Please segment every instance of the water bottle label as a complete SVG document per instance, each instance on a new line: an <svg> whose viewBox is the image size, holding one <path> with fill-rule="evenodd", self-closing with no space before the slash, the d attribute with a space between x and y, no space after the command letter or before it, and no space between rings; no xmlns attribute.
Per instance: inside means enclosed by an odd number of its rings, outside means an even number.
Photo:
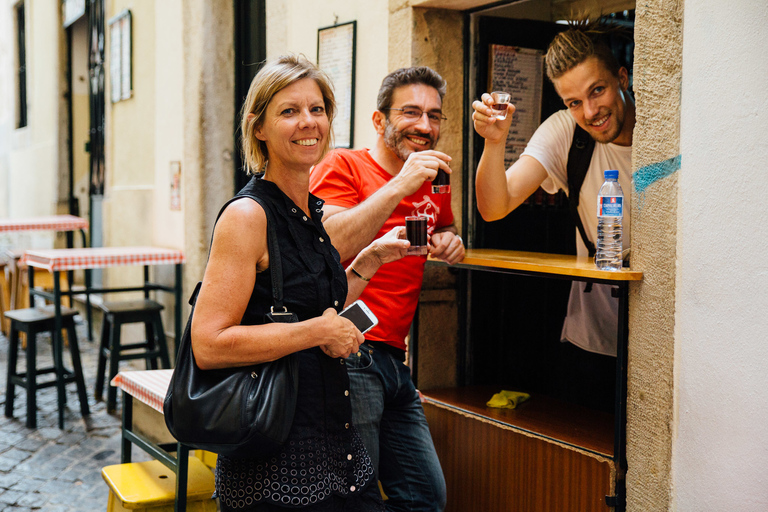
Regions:
<svg viewBox="0 0 768 512"><path fill-rule="evenodd" d="M606 216L607 217L623 217L623 197L609 196L598 197L598 217Z"/></svg>

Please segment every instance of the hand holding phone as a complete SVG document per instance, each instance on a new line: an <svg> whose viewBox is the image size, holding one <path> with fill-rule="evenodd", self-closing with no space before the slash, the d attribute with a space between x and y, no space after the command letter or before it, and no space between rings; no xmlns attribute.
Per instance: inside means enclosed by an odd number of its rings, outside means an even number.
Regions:
<svg viewBox="0 0 768 512"><path fill-rule="evenodd" d="M363 301L358 299L351 304L338 315L350 320L358 329L363 334L378 324L378 320Z"/></svg>

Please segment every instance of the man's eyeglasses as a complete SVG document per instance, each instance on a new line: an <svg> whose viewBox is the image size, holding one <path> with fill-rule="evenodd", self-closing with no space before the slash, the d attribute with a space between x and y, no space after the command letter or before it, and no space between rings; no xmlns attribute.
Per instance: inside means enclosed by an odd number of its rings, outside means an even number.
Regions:
<svg viewBox="0 0 768 512"><path fill-rule="evenodd" d="M403 108L388 108L382 110L397 111L401 112L403 117L410 121L417 121L421 119L424 114L426 114L430 123L435 125L439 125L443 121L447 120L447 117L442 114L442 112L433 112L435 111L425 112L416 107L407 107Z"/></svg>

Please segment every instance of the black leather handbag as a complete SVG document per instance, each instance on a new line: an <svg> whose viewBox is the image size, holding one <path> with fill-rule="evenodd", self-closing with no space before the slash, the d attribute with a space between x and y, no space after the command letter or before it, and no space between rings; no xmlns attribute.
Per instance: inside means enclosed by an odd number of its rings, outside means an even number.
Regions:
<svg viewBox="0 0 768 512"><path fill-rule="evenodd" d="M169 431L180 442L193 448L205 450L229 457L244 458L249 457L265 458L275 453L288 438L295 412L298 384L298 363L296 354L290 354L275 361L248 366L215 370L201 370L196 364L191 344L191 326L195 302L202 283L198 283L190 299L193 308L181 339L176 364L164 402L164 418ZM281 262L275 229L267 206L258 200L267 214L269 263L271 275L273 299L272 313L265 315L265 322L298 322L295 313L289 313L282 303L283 288Z"/></svg>

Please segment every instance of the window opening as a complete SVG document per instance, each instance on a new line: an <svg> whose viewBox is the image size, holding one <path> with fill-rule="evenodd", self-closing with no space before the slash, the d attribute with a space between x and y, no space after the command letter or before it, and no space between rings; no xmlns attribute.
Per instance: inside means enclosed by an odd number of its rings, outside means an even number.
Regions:
<svg viewBox="0 0 768 512"><path fill-rule="evenodd" d="M17 121L17 128L21 128L27 126L27 99L26 76L26 57L25 34L25 10L24 1L15 6L16 12L18 60L18 68L17 72L18 80L18 87L17 92L18 96Z"/></svg>

